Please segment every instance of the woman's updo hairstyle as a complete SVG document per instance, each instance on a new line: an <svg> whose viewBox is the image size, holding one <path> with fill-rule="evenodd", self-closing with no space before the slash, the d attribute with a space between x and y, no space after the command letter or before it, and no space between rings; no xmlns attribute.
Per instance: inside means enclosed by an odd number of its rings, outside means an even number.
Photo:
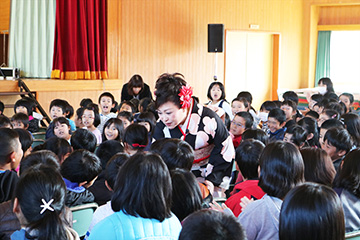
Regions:
<svg viewBox="0 0 360 240"><path fill-rule="evenodd" d="M167 102L172 102L181 109L180 97L179 94L180 93L180 89L187 84L182 74L178 73L168 74L170 73L165 73L160 76L156 82L155 89L155 93L156 97L155 104L156 108L158 108L162 105Z"/></svg>

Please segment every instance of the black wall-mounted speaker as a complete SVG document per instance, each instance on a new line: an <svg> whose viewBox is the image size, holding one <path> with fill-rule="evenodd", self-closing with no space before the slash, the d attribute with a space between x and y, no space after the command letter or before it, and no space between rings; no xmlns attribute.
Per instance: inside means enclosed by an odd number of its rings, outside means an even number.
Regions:
<svg viewBox="0 0 360 240"><path fill-rule="evenodd" d="M224 38L224 24L208 24L208 52L223 52Z"/></svg>

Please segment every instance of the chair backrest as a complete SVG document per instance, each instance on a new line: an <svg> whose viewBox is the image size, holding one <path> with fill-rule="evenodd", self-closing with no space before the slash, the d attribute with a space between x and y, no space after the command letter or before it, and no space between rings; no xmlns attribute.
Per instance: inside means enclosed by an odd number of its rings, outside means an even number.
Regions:
<svg viewBox="0 0 360 240"><path fill-rule="evenodd" d="M79 237L84 237L89 227L92 220L93 214L97 208L99 206L95 203L88 203L90 204L85 204L69 208L72 212L73 216L73 229L78 233Z"/></svg>
<svg viewBox="0 0 360 240"><path fill-rule="evenodd" d="M32 134L35 140L36 139L40 139L45 140L46 136L46 132L36 132L32 133Z"/></svg>
<svg viewBox="0 0 360 240"><path fill-rule="evenodd" d="M360 230L356 231L355 231L347 233L346 232L345 239L350 240L350 239L353 240L360 240Z"/></svg>
<svg viewBox="0 0 360 240"><path fill-rule="evenodd" d="M45 141L41 139L33 139L32 148L34 148L39 145L44 143Z"/></svg>

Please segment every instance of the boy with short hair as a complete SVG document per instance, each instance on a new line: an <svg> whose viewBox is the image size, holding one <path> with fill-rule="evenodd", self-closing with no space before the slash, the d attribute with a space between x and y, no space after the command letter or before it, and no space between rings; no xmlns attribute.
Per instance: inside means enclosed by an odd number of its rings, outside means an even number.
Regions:
<svg viewBox="0 0 360 240"><path fill-rule="evenodd" d="M61 117L65 117L66 119L66 115L69 103L65 100L61 99L55 99L51 101L49 109L50 116L52 119L53 120L56 118ZM48 127L46 131L46 139L48 139L55 136L54 133L54 126L53 122L51 122ZM72 131L75 131L76 129L75 123L71 120L71 122L67 117L67 121L68 120Z"/></svg>
<svg viewBox="0 0 360 240"><path fill-rule="evenodd" d="M70 143L74 150L83 149L87 150L91 152L95 152L96 147L97 143L97 140L95 135L86 129L77 129L72 135L70 139Z"/></svg>
<svg viewBox="0 0 360 240"><path fill-rule="evenodd" d="M71 207L88 203L94 202L94 195L86 189L91 186L98 176L102 170L100 161L98 157L94 154L86 150L77 150L72 153L64 161L61 166L61 173L66 184L67 192L65 200L65 206Z"/></svg>
<svg viewBox="0 0 360 240"><path fill-rule="evenodd" d="M282 109L285 113L286 117L286 123L285 127L288 128L291 126L295 125L296 123L294 119L294 117L297 113L297 107L296 103L290 100L284 100L281 105L281 111Z"/></svg>
<svg viewBox="0 0 360 240"><path fill-rule="evenodd" d="M120 111L117 116L118 119L122 120L122 121L124 125L124 130L131 124L133 123L134 119L132 113L131 113L127 111Z"/></svg>
<svg viewBox="0 0 360 240"><path fill-rule="evenodd" d="M279 140L283 140L286 129L285 125L286 123L286 116L284 111L279 108L274 108L276 109L273 109L269 112L267 124L269 129L269 142L273 142Z"/></svg>
<svg viewBox="0 0 360 240"><path fill-rule="evenodd" d="M326 151L331 158L336 171L338 171L339 167L340 166L343 159L347 153L351 150L352 146L352 142L351 137L347 130L343 128L334 127L329 129L328 129L324 137L324 144L322 145L322 149Z"/></svg>
<svg viewBox="0 0 360 240"><path fill-rule="evenodd" d="M27 130L29 126L29 119L28 115L27 115L23 113L19 112L12 116L11 121L11 123L13 127L13 129L18 129L16 128L23 129Z"/></svg>
<svg viewBox="0 0 360 240"><path fill-rule="evenodd" d="M101 112L100 113L100 123L97 127L97 128L101 133L102 135L104 125L109 119L118 117L117 116L116 113L111 112L111 110L115 105L115 100L113 95L109 92L104 92L99 96L99 100L98 100L100 107Z"/></svg>

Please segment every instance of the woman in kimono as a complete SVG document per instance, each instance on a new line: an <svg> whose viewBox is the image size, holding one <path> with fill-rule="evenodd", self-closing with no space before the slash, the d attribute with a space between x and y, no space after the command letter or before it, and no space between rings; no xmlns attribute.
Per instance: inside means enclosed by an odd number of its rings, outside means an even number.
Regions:
<svg viewBox="0 0 360 240"><path fill-rule="evenodd" d="M195 153L195 158L192 169L195 176L204 180L208 180L213 183L215 187L214 196L218 195L215 193L221 193L228 188L229 184L232 167L232 162L235 152L230 135L222 121L215 112L197 103L192 97L192 88L186 82L183 75L178 73L170 74L165 73L160 76L156 82L155 91L156 99L155 103L160 121L157 122L153 136L156 140L163 138L176 138L184 140L190 144L193 148Z"/></svg>

